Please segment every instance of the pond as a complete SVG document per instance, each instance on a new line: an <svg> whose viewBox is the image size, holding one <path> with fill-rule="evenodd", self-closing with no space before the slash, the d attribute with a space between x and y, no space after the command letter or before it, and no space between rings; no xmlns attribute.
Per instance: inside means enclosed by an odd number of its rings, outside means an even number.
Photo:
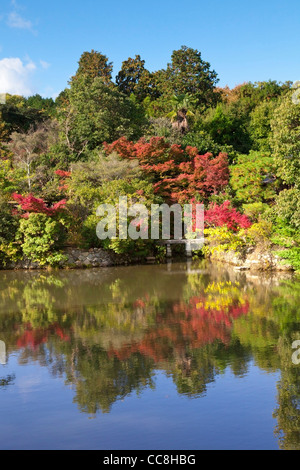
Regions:
<svg viewBox="0 0 300 470"><path fill-rule="evenodd" d="M290 274L274 276L237 271L200 261L86 270L41 272L0 272L0 449L205 450L210 449L300 449L300 355L295 348L295 341L300 339L300 282Z"/></svg>

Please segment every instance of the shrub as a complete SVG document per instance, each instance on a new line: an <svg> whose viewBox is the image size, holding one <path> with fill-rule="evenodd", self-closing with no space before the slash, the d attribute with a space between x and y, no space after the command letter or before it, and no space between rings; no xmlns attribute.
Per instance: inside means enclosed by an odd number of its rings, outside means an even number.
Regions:
<svg viewBox="0 0 300 470"><path fill-rule="evenodd" d="M296 188L281 191L276 200L276 208L277 214L285 223L289 225L293 228L299 230L300 224L300 190Z"/></svg>
<svg viewBox="0 0 300 470"><path fill-rule="evenodd" d="M270 244L270 239L272 234L272 230L273 228L272 223L264 220L261 221L252 225L247 231L247 241L252 244Z"/></svg>
<svg viewBox="0 0 300 470"><path fill-rule="evenodd" d="M66 258L58 251L62 246L65 240L65 232L64 227L61 221L50 218L46 214L36 213L32 213L26 218L21 218L19 228L16 237L16 239L20 241L23 254L31 260L38 263L42 266L48 264L51 266L57 265Z"/></svg>
<svg viewBox="0 0 300 470"><path fill-rule="evenodd" d="M248 204L243 204L243 213L253 221L259 221L263 215L268 209L270 207L266 204L261 202L256 202Z"/></svg>
<svg viewBox="0 0 300 470"><path fill-rule="evenodd" d="M15 234L17 230L18 225L18 221L16 217L12 215L11 209L8 203L0 197L0 264L6 264L7 261L16 258L18 254L18 247L14 243Z"/></svg>
<svg viewBox="0 0 300 470"><path fill-rule="evenodd" d="M205 255L211 255L216 252L233 251L237 251L242 249L245 245L244 232L233 232L225 225L222 226L209 228L204 230L205 240L205 245L203 251Z"/></svg>
<svg viewBox="0 0 300 470"><path fill-rule="evenodd" d="M240 155L238 158L237 164L230 167L231 178L230 179L230 184L235 192L236 194L236 200L240 203L250 204L250 203L270 201L276 196L276 190L275 166L272 157L261 152L255 152L251 151L248 155Z"/></svg>
<svg viewBox="0 0 300 470"><path fill-rule="evenodd" d="M219 227L226 226L228 230L237 231L242 228L248 228L251 226L251 222L247 216L242 214L235 209L231 207L230 201L225 201L222 205L212 204L209 209L205 211L205 225L207 228L212 227Z"/></svg>

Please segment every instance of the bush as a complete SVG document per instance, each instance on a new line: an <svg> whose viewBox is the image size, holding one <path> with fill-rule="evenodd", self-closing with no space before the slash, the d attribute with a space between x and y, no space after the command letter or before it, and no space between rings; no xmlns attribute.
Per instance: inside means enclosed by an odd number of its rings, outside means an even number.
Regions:
<svg viewBox="0 0 300 470"><path fill-rule="evenodd" d="M231 207L230 201L225 201L222 205L212 204L209 209L205 211L205 227L218 227L227 226L228 230L237 231L242 228L247 228L251 226L251 222L248 217L242 214L235 209Z"/></svg>
<svg viewBox="0 0 300 470"><path fill-rule="evenodd" d="M58 251L62 247L65 240L65 232L64 227L61 221L50 218L46 214L36 213L31 213L28 217L21 219L16 239L20 241L23 254L32 261L37 262L42 266L47 264L51 266L57 265L67 258Z"/></svg>
<svg viewBox="0 0 300 470"><path fill-rule="evenodd" d="M278 215L285 223L289 225L293 228L299 230L300 224L300 190L295 188L290 189L281 191L276 200L276 210Z"/></svg>
<svg viewBox="0 0 300 470"><path fill-rule="evenodd" d="M289 249L282 251L278 251L277 253L283 260L287 260L290 263L297 273L300 273L300 248L298 245L297 247L293 247Z"/></svg>
<svg viewBox="0 0 300 470"><path fill-rule="evenodd" d="M273 227L271 222L270 222L263 220L259 222L252 225L247 231L247 241L252 244L269 245Z"/></svg>
<svg viewBox="0 0 300 470"><path fill-rule="evenodd" d="M97 214L92 214L86 218L82 224L81 229L81 246L86 249L93 248L98 248L102 246L103 242L97 237L96 230L97 225L99 221L99 218L95 215Z"/></svg>
<svg viewBox="0 0 300 470"><path fill-rule="evenodd" d="M261 202L256 202L248 204L243 204L243 211L245 215L251 219L251 220L256 222L260 220L263 215L269 208L270 207L266 204Z"/></svg>
<svg viewBox="0 0 300 470"><path fill-rule="evenodd" d="M9 205L5 200L0 197L0 264L5 264L8 260L15 259L18 253L18 247L14 243L14 238L17 230L18 224L17 218L12 215L11 209Z"/></svg>
<svg viewBox="0 0 300 470"><path fill-rule="evenodd" d="M244 248L245 244L244 231L233 233L226 225L207 229L204 230L205 240L205 245L203 251L205 255L211 255L216 252L238 251Z"/></svg>

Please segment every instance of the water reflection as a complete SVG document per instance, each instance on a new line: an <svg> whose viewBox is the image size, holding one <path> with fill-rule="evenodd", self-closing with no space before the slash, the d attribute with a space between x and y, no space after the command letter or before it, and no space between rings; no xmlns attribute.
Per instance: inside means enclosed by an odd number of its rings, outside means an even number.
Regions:
<svg viewBox="0 0 300 470"><path fill-rule="evenodd" d="M300 285L294 278L283 279L226 271L221 267L200 263L118 268L99 270L47 273L1 273L0 302L0 339L4 339L8 358L17 352L20 364L37 363L48 368L55 377L61 377L75 389L75 401L80 411L91 414L109 413L116 400L124 399L133 391L140 393L147 387L155 388L154 374L159 368L172 378L179 394L192 398L205 396L208 385L229 367L236 377L246 377L251 360L264 372L281 371L277 395L277 409L273 411L277 421L276 435L282 449L300 449L300 398L299 367L291 362L291 343L300 337L299 320ZM0 377L0 388L14 386L14 376Z"/></svg>

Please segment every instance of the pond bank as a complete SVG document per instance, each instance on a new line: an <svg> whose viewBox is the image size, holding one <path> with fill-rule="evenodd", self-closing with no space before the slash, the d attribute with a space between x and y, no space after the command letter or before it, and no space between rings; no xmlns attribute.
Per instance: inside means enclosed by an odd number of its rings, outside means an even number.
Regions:
<svg viewBox="0 0 300 470"><path fill-rule="evenodd" d="M80 269L126 265L132 263L132 261L128 255L119 255L111 251L104 250L100 248L84 249L68 247L63 252L66 258L63 262L60 263L58 267L61 269ZM24 258L19 260L9 262L1 269L10 270L35 270L48 268L46 266L42 266L37 262L35 262L27 258Z"/></svg>
<svg viewBox="0 0 300 470"><path fill-rule="evenodd" d="M267 271L293 272L294 268L281 257L277 254L278 249L272 248L250 247L242 252L230 250L228 251L215 250L210 256L210 261L217 261L234 266L236 270Z"/></svg>
<svg viewBox="0 0 300 470"><path fill-rule="evenodd" d="M263 250L259 247L251 248L246 249L243 253L231 250L230 251L216 250L207 258L212 262L219 262L233 266L236 270L247 271L267 271L290 272L294 271L293 267L285 262L276 252L276 250L268 249ZM66 258L58 267L60 269L81 269L96 268L118 266L124 266L132 264L143 264L150 262L148 258L133 258L127 254L117 254L112 251L106 250L100 248L84 249L69 247L62 251ZM0 267L3 270L35 270L48 268L46 266L42 266L38 263L26 258L15 261L11 261ZM151 263L155 263L155 258L151 258Z"/></svg>

